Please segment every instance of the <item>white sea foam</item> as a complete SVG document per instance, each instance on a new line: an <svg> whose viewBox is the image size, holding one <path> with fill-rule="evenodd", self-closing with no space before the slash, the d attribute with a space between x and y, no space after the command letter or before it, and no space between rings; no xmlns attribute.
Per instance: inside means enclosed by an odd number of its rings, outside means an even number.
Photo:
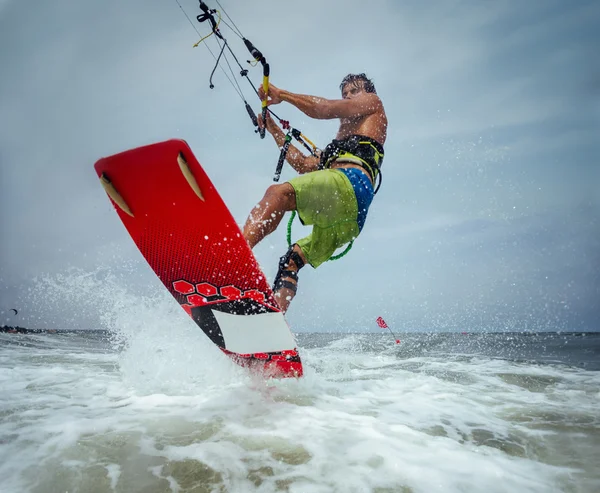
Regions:
<svg viewBox="0 0 600 493"><path fill-rule="evenodd" d="M352 335L301 350L307 373L301 380L256 381L217 350L162 290L140 298L113 280L94 281L92 276L87 280L70 278L68 284L77 286L74 298L96 292L96 306L105 311L104 321L117 337L108 342L81 335L0 335L2 347L0 354L0 492L150 492L157 491L422 492L597 492L600 484L596 468L600 431L597 403L600 373L549 365L542 366L483 357L451 357L432 354L402 355L390 339L372 344L370 335ZM61 281L48 292L61 293Z"/></svg>

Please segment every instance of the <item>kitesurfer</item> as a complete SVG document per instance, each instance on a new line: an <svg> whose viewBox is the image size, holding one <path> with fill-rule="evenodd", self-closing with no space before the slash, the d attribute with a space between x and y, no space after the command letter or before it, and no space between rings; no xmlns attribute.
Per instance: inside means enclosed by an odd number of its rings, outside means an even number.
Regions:
<svg viewBox="0 0 600 493"><path fill-rule="evenodd" d="M297 241L280 260L273 288L281 309L285 312L297 291L298 271L307 263L316 268L332 257L336 249L355 239L362 229L374 194L375 182L381 180L380 169L382 164L388 123L384 108L371 80L362 74L348 74L340 84L342 99L333 100L290 92L269 84L266 97L263 87L259 87L259 96L270 105L288 102L310 117L316 119L340 119L340 126L335 139L317 156L307 156L291 145L285 159L301 175L284 183L270 186L262 199L252 210L244 226L243 234L251 248L276 229L286 211L296 210L303 225L313 225L311 234ZM259 119L261 127L265 126L279 147L284 146L285 134L268 115L265 120Z"/></svg>

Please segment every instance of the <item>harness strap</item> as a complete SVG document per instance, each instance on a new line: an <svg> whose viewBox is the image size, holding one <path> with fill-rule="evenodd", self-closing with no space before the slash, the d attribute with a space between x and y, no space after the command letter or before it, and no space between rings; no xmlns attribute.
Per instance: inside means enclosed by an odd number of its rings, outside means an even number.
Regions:
<svg viewBox="0 0 600 493"><path fill-rule="evenodd" d="M334 140L327 146L321 155L320 169L325 169L331 167L332 163L336 161L341 162L348 162L358 165L365 170L374 184L378 176L379 182L374 193L378 191L381 185L381 167L384 156L383 147L375 140L365 136L357 135L353 135L345 139Z"/></svg>
<svg viewBox="0 0 600 493"><path fill-rule="evenodd" d="M348 152L341 152L338 156L333 158L327 163L326 168L330 167L333 162L343 162L352 163L361 166L369 175L372 181L379 175L380 171L379 167L375 167L371 166L368 162L355 155Z"/></svg>

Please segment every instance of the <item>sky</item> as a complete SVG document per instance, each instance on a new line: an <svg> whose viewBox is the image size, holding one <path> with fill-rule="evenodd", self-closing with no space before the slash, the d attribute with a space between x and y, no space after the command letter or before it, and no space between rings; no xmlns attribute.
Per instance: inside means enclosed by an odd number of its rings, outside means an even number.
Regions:
<svg viewBox="0 0 600 493"><path fill-rule="evenodd" d="M396 330L600 330L600 38L600 3L592 0L559 1L397 0L302 2L221 0L222 6L242 32L267 56L273 84L294 92L338 99L340 80L348 73L366 72L373 80L389 117L382 186L373 203L364 229L346 258L300 272L299 292L286 316L293 330L343 331L376 330L374 319L381 314ZM271 183L279 152L272 140L257 137L240 98L221 71L216 72L212 91L208 81L215 60L204 46L191 47L199 39L184 10L203 36L208 28L195 22L199 3L191 0L170 1L0 0L0 322L44 329L49 324L65 328L98 327L102 307L50 293L49 280L75 286L82 277L117 277L132 297L156 286L156 279L131 240L98 182L92 166L99 157L170 138L186 139L240 225ZM322 148L335 136L338 121L313 121L286 103L274 109ZM286 250L285 219L278 231L259 244L254 253L267 276L273 280L279 258ZM225 35L243 63L249 57L238 36L223 26ZM240 82L246 98L258 113L260 103L245 80ZM310 231L295 222L295 239ZM260 84L260 68L251 69L251 79ZM286 165L282 181L295 176ZM18 321L8 310L20 308Z"/></svg>

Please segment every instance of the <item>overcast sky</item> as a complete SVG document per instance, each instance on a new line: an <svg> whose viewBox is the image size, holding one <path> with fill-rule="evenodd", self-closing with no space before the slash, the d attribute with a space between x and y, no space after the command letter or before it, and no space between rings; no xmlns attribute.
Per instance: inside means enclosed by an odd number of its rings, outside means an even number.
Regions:
<svg viewBox="0 0 600 493"><path fill-rule="evenodd" d="M372 205L366 225L350 254L341 260L301 271L299 293L287 316L294 330L370 330L379 314L400 330L547 329L600 329L600 30L600 2L594 1L441 0L425 2L414 0L308 0L301 2L222 0L223 7L241 30L270 60L272 83L295 92L338 99L340 81L348 72L366 72L374 81L390 120L382 187ZM175 0L56 0L51 2L0 0L0 322L31 326L96 326L103 306L79 308L76 293L54 298L52 314L45 302L44 278L76 286L82 276L118 276L132 298L156 283L97 180L92 166L99 157L174 137L186 139L240 224L271 182L279 151L271 139L259 140L240 100L222 72L217 71L213 91L207 85L214 60L205 47L191 48L198 36ZM338 121L311 121L288 104L273 108L322 148L334 137ZM270 280L285 246L285 223L254 252ZM249 57L238 37L224 27L223 31L244 64ZM246 81L239 83L257 113L261 105ZM199 12L197 1L180 0L192 21ZM294 238L309 233L295 222ZM22 309L17 321L7 311L14 307ZM252 78L258 84L262 77L257 67ZM284 180L295 176L286 166Z"/></svg>

